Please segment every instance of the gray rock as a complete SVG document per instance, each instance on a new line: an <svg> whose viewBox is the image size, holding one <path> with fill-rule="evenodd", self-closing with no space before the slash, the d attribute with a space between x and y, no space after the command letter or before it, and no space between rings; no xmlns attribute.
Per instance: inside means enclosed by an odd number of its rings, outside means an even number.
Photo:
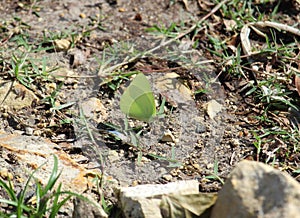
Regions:
<svg viewBox="0 0 300 218"><path fill-rule="evenodd" d="M259 217L268 218L295 218L300 217L300 185L291 177L287 174L281 172L265 164L251 161L241 161L232 172L226 182L219 194L217 201L212 211L211 218L245 218Z"/></svg>

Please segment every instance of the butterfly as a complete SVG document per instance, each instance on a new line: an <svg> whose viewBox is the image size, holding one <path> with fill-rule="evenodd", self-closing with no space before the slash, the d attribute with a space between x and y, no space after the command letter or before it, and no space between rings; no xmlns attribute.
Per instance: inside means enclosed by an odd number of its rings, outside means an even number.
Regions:
<svg viewBox="0 0 300 218"><path fill-rule="evenodd" d="M146 122L150 122L156 115L156 109L155 100L151 86L149 81L143 73L139 73L131 82L122 95L120 101L120 110L124 113L129 117Z"/></svg>

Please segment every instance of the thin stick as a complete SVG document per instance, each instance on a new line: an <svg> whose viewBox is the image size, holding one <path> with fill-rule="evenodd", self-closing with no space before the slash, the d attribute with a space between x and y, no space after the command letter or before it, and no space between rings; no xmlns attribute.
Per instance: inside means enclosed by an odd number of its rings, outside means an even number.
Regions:
<svg viewBox="0 0 300 218"><path fill-rule="evenodd" d="M177 40L190 33L195 30L198 25L202 23L213 14L220 9L220 7L229 1L230 0L223 0L214 7L211 12L210 12L199 20L199 21L187 30L181 33L176 37L169 40L163 43L158 46L151 49L143 53L137 55L128 60L110 67L102 71L101 69L99 70L98 75L98 76L102 76L115 70L127 64L131 63L140 58L142 58L149 54L151 54L155 51Z"/></svg>

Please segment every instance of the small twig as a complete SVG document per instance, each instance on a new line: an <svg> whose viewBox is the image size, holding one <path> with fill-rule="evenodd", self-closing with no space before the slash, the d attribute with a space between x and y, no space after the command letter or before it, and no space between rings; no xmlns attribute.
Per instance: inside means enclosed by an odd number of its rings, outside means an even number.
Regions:
<svg viewBox="0 0 300 218"><path fill-rule="evenodd" d="M300 35L300 30L293 27L289 26L288 25L274 22L266 21L260 21L258 22L254 22L247 24L241 29L241 33L240 34L242 47L244 54L248 56L252 56L260 53L259 51L257 52L252 52L251 43L249 37L251 31L250 27L251 28L259 35L264 37L266 35L261 31L265 31L265 29L269 28L273 28L282 31L286 31L284 32L290 33L299 37Z"/></svg>
<svg viewBox="0 0 300 218"><path fill-rule="evenodd" d="M149 54L151 54L155 51L170 44L171 43L179 39L195 30L199 24L203 23L203 22L217 11L221 8L220 7L229 1L230 0L223 0L212 9L212 11L203 17L195 24L187 30L185 31L184 31L174 38L171 39L161 44L160 45L142 53L138 54L130 59L123 62L110 67L104 70L100 69L98 73L98 76L102 76L110 72L114 71L119 68L125 65L133 62L140 58L142 58Z"/></svg>

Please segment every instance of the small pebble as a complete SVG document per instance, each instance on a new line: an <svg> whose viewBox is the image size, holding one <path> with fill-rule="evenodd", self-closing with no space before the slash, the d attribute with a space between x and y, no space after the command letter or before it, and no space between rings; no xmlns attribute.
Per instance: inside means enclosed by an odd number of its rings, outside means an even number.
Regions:
<svg viewBox="0 0 300 218"><path fill-rule="evenodd" d="M175 169L171 171L170 174L175 177L176 176L178 175L178 171Z"/></svg>
<svg viewBox="0 0 300 218"><path fill-rule="evenodd" d="M206 126L202 124L200 124L198 123L196 127L196 131L195 129L196 133L202 133L206 132Z"/></svg>
<svg viewBox="0 0 300 218"><path fill-rule="evenodd" d="M119 156L118 152L114 150L110 150L108 153L108 158L111 163L115 162L119 160Z"/></svg>
<svg viewBox="0 0 300 218"><path fill-rule="evenodd" d="M164 180L165 179L167 181L171 181L173 177L171 176L173 175L167 174L162 176Z"/></svg>
<svg viewBox="0 0 300 218"><path fill-rule="evenodd" d="M29 136L33 135L34 133L34 129L30 127L25 127L25 134Z"/></svg>
<svg viewBox="0 0 300 218"><path fill-rule="evenodd" d="M214 164L210 163L208 164L207 164L206 168L208 169L212 169L214 166Z"/></svg>
<svg viewBox="0 0 300 218"><path fill-rule="evenodd" d="M12 180L13 179L13 175L9 172L8 173L8 169L4 168L2 169L1 169L0 173L0 177L4 179L7 179Z"/></svg>
<svg viewBox="0 0 300 218"><path fill-rule="evenodd" d="M139 185L139 181L138 180L134 180L132 183L132 186L136 186Z"/></svg>
<svg viewBox="0 0 300 218"><path fill-rule="evenodd" d="M41 130L35 130L33 133L34 136L41 136L42 132Z"/></svg>
<svg viewBox="0 0 300 218"><path fill-rule="evenodd" d="M86 18L86 15L83 13L82 12L79 16L81 17L79 18Z"/></svg>
<svg viewBox="0 0 300 218"><path fill-rule="evenodd" d="M200 165L197 163L193 164L192 165L195 169L200 170Z"/></svg>
<svg viewBox="0 0 300 218"><path fill-rule="evenodd" d="M230 144L234 147L238 147L240 144L239 139L234 138L230 140Z"/></svg>
<svg viewBox="0 0 300 218"><path fill-rule="evenodd" d="M177 141L174 136L171 132L170 130L166 130L168 131L164 132L164 134L162 138L161 139L162 142L177 142Z"/></svg>

